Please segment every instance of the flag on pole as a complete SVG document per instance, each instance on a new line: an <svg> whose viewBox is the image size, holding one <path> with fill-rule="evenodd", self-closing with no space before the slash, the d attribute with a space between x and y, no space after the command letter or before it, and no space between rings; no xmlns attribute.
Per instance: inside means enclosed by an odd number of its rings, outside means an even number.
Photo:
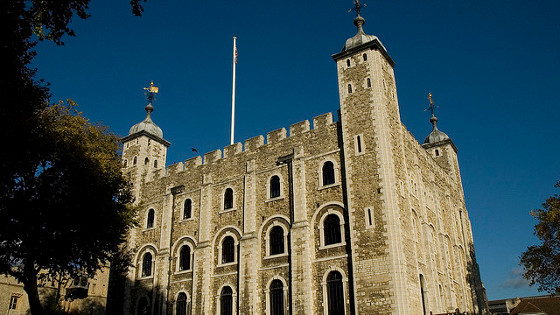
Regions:
<svg viewBox="0 0 560 315"><path fill-rule="evenodd" d="M237 48L235 42L234 43L234 63L237 64L238 53Z"/></svg>

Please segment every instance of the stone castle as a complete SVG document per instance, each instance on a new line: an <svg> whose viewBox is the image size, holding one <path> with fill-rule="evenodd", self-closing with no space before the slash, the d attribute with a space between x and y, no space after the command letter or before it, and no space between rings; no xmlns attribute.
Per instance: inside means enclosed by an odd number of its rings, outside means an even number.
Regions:
<svg viewBox="0 0 560 315"><path fill-rule="evenodd" d="M340 104L337 120L329 113L301 122L267 133L266 138L260 136L166 167L166 150L171 144L163 138L163 131L150 119L153 109L150 99L145 120L133 126L123 140L123 171L130 177L139 209L139 226L131 231L129 245L133 252L124 301L124 314L330 314L445 314L457 311L480 314L485 312L485 298L474 253L473 239L460 176L456 147L450 138L436 127L437 119L432 113L433 129L422 145L407 131L400 118L392 59L377 37L365 34L358 6L355 21L358 33L347 40L342 51L332 55L337 67Z"/></svg>

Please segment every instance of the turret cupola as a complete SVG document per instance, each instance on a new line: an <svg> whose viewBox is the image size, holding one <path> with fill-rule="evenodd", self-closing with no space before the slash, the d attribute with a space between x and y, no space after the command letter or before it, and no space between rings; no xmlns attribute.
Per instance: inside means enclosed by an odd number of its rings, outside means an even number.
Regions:
<svg viewBox="0 0 560 315"><path fill-rule="evenodd" d="M142 121L132 126L129 130L129 135L125 137L121 140L124 142L128 141L143 135L156 141L166 146L171 144L163 138L163 132L161 128L155 124L152 120L151 115L154 109L152 103L155 98L155 96L158 92L158 87L154 86L153 80L149 87L145 88L148 101L148 104L145 109L147 113L146 118Z"/></svg>
<svg viewBox="0 0 560 315"><path fill-rule="evenodd" d="M129 136L138 133L145 132L152 135L163 139L163 133L162 129L153 122L151 118L151 114L153 111L153 106L149 103L145 108L147 115L143 121L132 126L129 131Z"/></svg>
<svg viewBox="0 0 560 315"><path fill-rule="evenodd" d="M433 144L449 139L448 135L441 131L437 128L437 117L433 116L429 119L432 124L432 131L424 140L424 144Z"/></svg>
<svg viewBox="0 0 560 315"><path fill-rule="evenodd" d="M365 19L361 15L361 8L366 5L360 3L359 0L354 0L354 8L351 9L356 12L356 16L354 20L354 24L357 28L357 33L352 37L347 39L343 49L338 53L332 56L335 61L347 57L363 50L370 49L379 50L382 54L392 66L395 64L387 52L386 48L382 44L377 36L366 34L363 29L363 25L365 24Z"/></svg>
<svg viewBox="0 0 560 315"><path fill-rule="evenodd" d="M448 135L437 128L437 123L438 119L435 115L435 108L438 108L434 104L431 93L428 93L429 105L427 110L431 110L431 116L430 121L432 125L432 130L430 134L424 139L423 148L427 148L444 144L451 143L451 144L455 151L458 151Z"/></svg>

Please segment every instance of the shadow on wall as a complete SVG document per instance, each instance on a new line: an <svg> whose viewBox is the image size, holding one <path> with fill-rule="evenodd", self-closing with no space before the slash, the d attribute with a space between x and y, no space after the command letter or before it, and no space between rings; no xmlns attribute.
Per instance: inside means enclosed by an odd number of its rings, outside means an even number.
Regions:
<svg viewBox="0 0 560 315"><path fill-rule="evenodd" d="M165 299L162 294L162 289L158 286L153 286L151 282L137 281L130 281L128 278L128 273L132 260L133 255L130 250L121 249L121 251L114 256L111 262L111 267L109 277L108 293L106 311L101 314L112 315L122 315L124 311L125 301L129 298L131 299L130 314L146 315L157 314L159 309L161 308L161 304ZM127 286L131 291L131 297L125 297Z"/></svg>
<svg viewBox="0 0 560 315"><path fill-rule="evenodd" d="M476 314L484 315L491 314L489 311L487 298L486 296L486 292L483 286L480 276L479 268L478 264L476 260L475 252L473 243L469 243L468 251L470 258L467 265L467 274L466 279L468 283L470 283L472 289L471 292L472 298L475 306L475 310Z"/></svg>
<svg viewBox="0 0 560 315"><path fill-rule="evenodd" d="M116 254L111 261L111 266L109 275L109 279L106 312L107 315L119 315L123 313L124 302L125 298L125 290L127 282L127 273L132 261L132 253L123 247Z"/></svg>

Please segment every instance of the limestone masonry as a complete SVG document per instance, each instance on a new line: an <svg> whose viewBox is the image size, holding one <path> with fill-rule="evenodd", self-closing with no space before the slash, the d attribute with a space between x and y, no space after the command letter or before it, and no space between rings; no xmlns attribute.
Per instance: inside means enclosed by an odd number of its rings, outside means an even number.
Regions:
<svg viewBox="0 0 560 315"><path fill-rule="evenodd" d="M330 113L280 129L225 147L165 168L168 142L163 139L163 131L150 119L153 108L150 102L146 119L133 127L123 141L123 172L130 177L139 208L139 226L131 231L128 245L134 254L125 292L124 314L419 314L439 314L456 311L480 314L485 312L485 299L474 252L472 232L462 188L456 148L450 138L436 127L437 119L432 115L433 131L421 145L406 129L400 119L392 60L378 38L363 32L364 19L358 14L354 22L359 30L333 58L337 66L340 107L336 123Z"/></svg>

